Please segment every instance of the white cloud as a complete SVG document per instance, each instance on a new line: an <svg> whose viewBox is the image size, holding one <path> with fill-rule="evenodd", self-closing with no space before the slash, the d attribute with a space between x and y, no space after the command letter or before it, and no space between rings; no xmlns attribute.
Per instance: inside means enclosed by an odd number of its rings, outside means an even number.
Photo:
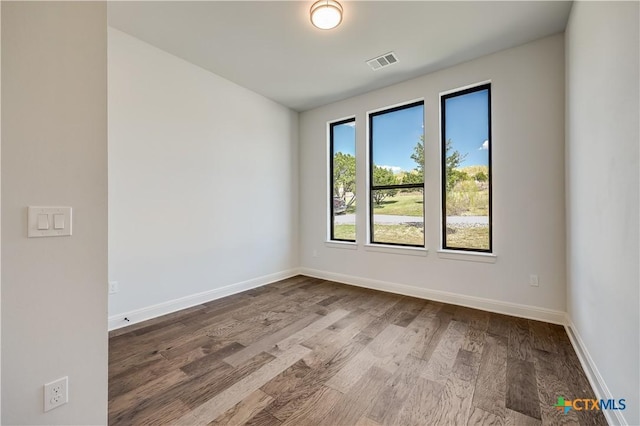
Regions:
<svg viewBox="0 0 640 426"><path fill-rule="evenodd" d="M380 165L379 167L390 170L395 174L400 172L403 171L403 168L398 166Z"/></svg>
<svg viewBox="0 0 640 426"><path fill-rule="evenodd" d="M350 127L355 127L356 125L355 121L351 121L343 124Z"/></svg>
<svg viewBox="0 0 640 426"><path fill-rule="evenodd" d="M477 149L480 150L488 150L489 145L489 141L487 140L485 140L480 148Z"/></svg>

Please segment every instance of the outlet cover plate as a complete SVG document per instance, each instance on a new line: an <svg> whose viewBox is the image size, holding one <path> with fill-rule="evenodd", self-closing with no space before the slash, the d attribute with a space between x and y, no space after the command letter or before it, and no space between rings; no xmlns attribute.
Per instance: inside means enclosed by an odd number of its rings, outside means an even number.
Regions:
<svg viewBox="0 0 640 426"><path fill-rule="evenodd" d="M44 412L49 411L68 402L68 376L66 376L44 385Z"/></svg>

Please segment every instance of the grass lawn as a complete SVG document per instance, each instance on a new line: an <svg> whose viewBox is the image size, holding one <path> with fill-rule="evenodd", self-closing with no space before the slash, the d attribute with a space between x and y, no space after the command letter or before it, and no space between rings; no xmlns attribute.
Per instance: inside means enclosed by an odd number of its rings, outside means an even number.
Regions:
<svg viewBox="0 0 640 426"><path fill-rule="evenodd" d="M338 224L334 226L334 238L340 240L356 240L356 229L355 225L351 224Z"/></svg>
<svg viewBox="0 0 640 426"><path fill-rule="evenodd" d="M447 215L456 216L484 216L488 215L489 197L488 189L477 191L454 190L447 193Z"/></svg>
<svg viewBox="0 0 640 426"><path fill-rule="evenodd" d="M399 244L424 245L424 237L423 228L421 227L405 225L374 225L374 238L376 243L394 243Z"/></svg>
<svg viewBox="0 0 640 426"><path fill-rule="evenodd" d="M488 189L476 191L464 191L458 190L450 191L447 195L447 215L459 216L484 216L488 215ZM417 192L405 193L399 192L393 197L388 197L378 205L374 205L374 214L413 216L422 216L424 207L422 192ZM353 214L357 210L355 201L346 211L347 214Z"/></svg>
<svg viewBox="0 0 640 426"><path fill-rule="evenodd" d="M374 205L374 214L396 215L415 216L423 216L423 198L422 193L412 192L414 193L398 193L393 197L389 197L383 200L380 205Z"/></svg>
<svg viewBox="0 0 640 426"><path fill-rule="evenodd" d="M374 229L375 243L394 243L403 244L424 245L424 237L422 228L414 226L402 225L376 225ZM356 225L342 224L334 226L334 239L356 240Z"/></svg>
<svg viewBox="0 0 640 426"><path fill-rule="evenodd" d="M475 227L455 227L449 226L447 229L447 247L457 248L489 249L489 226Z"/></svg>
<svg viewBox="0 0 640 426"><path fill-rule="evenodd" d="M374 229L375 242L380 243L390 243L424 245L424 236L422 228L414 226L400 225L376 225ZM448 246L454 248L458 247L463 248L489 249L489 227L460 227L458 228L448 227L449 232L447 236L447 242ZM334 236L336 239L349 240L356 240L356 226L344 224L342 225L336 225L334 229Z"/></svg>

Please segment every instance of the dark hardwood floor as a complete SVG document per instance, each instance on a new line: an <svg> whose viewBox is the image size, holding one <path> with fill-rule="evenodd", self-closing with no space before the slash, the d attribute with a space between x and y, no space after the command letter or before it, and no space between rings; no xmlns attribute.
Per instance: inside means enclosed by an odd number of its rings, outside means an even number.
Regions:
<svg viewBox="0 0 640 426"><path fill-rule="evenodd" d="M560 395L566 399L595 397L564 330L560 326L298 276L256 289L111 332L109 367L109 423L113 425L163 424L190 425L414 425L606 425L603 414L597 411L559 411L554 405Z"/></svg>

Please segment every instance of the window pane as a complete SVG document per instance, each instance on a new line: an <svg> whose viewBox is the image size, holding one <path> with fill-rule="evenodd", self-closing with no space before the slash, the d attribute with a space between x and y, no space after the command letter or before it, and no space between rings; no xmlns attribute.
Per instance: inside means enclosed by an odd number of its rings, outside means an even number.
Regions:
<svg viewBox="0 0 640 426"><path fill-rule="evenodd" d="M443 203L444 213L443 248L482 251L491 251L490 206L491 201L490 126L490 85L483 86L444 96L442 100L443 118Z"/></svg>
<svg viewBox="0 0 640 426"><path fill-rule="evenodd" d="M412 104L370 114L370 199L371 225L370 234L372 243L376 243L418 246L424 246L424 170L424 134L423 123L424 109L423 102Z"/></svg>
<svg viewBox="0 0 640 426"><path fill-rule="evenodd" d="M371 115L370 127L372 142L371 148L372 152L373 173L372 186L402 183L406 180L410 180L414 183L422 183L424 162L423 139L424 131L423 127L424 105L420 103L411 106Z"/></svg>
<svg viewBox="0 0 640 426"><path fill-rule="evenodd" d="M330 129L331 182L330 195L330 203L331 225L330 240L356 241L355 211L356 207L356 172L355 149L355 118L331 124Z"/></svg>
<svg viewBox="0 0 640 426"><path fill-rule="evenodd" d="M372 242L379 243L424 246L424 208L423 188L412 188L408 189L389 189L372 191L373 209L373 223Z"/></svg>

